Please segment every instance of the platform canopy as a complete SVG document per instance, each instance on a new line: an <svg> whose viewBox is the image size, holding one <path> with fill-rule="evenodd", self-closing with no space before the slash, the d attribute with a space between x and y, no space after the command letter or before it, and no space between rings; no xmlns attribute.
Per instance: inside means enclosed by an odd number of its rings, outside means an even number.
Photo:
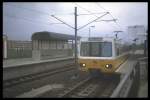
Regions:
<svg viewBox="0 0 150 100"><path fill-rule="evenodd" d="M40 32L37 32L33 33L32 37L30 38L33 40L75 40L75 36L71 35L64 34L52 32L44 31ZM81 37L77 37L78 41L80 38Z"/></svg>

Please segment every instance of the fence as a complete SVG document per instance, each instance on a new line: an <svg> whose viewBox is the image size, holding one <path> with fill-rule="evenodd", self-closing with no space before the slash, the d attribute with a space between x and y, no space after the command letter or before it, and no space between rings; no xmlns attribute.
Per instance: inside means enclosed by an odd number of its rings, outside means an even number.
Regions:
<svg viewBox="0 0 150 100"><path fill-rule="evenodd" d="M51 58L62 57L73 56L73 50L71 49L49 49L47 50L41 50L41 59L46 59Z"/></svg>
<svg viewBox="0 0 150 100"><path fill-rule="evenodd" d="M139 62L135 62L132 67L132 68L124 77L120 82L116 88L113 92L111 96L110 96L111 98L122 97L132 97L136 95L137 95L137 93L139 85L140 70L139 67L140 69Z"/></svg>
<svg viewBox="0 0 150 100"><path fill-rule="evenodd" d="M32 42L30 41L20 41L8 40L7 43L7 57L8 59L23 58L32 58L32 52L33 54L32 49ZM69 48L67 49L44 49L40 50L40 55L42 59L47 59L51 58L62 57L73 56L73 49Z"/></svg>
<svg viewBox="0 0 150 100"><path fill-rule="evenodd" d="M31 41L21 41L7 40L7 58L10 59L14 58L12 59L17 58L31 58L32 56L32 45Z"/></svg>
<svg viewBox="0 0 150 100"><path fill-rule="evenodd" d="M18 48L10 48L7 50L8 56L7 54L8 58L8 59L15 58L31 58L32 56L32 49L28 49Z"/></svg>

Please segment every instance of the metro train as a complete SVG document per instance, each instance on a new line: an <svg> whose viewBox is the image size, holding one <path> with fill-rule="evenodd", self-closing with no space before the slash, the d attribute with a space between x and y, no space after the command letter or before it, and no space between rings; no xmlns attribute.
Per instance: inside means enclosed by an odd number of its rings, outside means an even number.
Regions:
<svg viewBox="0 0 150 100"><path fill-rule="evenodd" d="M80 66L79 69L82 71L88 71L92 74L99 73L114 73L124 61L128 58L130 54L131 46L130 46L126 44L121 43L121 41L115 38L104 38L92 37L87 40L82 41L82 39L79 43L79 49L78 62Z"/></svg>

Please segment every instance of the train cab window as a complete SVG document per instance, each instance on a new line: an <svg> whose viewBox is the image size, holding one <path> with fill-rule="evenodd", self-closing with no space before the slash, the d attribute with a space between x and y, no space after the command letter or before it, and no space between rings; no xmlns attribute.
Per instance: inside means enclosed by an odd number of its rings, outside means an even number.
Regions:
<svg viewBox="0 0 150 100"><path fill-rule="evenodd" d="M112 43L108 42L105 42L101 44L102 49L101 47L100 51L101 49L101 56L104 57L111 57L112 55Z"/></svg>
<svg viewBox="0 0 150 100"><path fill-rule="evenodd" d="M83 56L98 57L111 57L112 55L112 43L110 42L82 42L81 45L80 55Z"/></svg>
<svg viewBox="0 0 150 100"><path fill-rule="evenodd" d="M87 42L83 43L81 43L81 48L80 52L81 56L89 56L89 43Z"/></svg>
<svg viewBox="0 0 150 100"><path fill-rule="evenodd" d="M100 47L98 42L94 42L92 43L91 41L90 46L90 56L92 56L96 57L100 55L99 47L100 49Z"/></svg>

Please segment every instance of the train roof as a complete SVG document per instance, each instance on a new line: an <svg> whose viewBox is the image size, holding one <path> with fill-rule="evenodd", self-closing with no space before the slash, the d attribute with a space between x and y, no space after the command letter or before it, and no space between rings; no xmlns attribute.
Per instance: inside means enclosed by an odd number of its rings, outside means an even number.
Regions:
<svg viewBox="0 0 150 100"><path fill-rule="evenodd" d="M52 32L44 31L40 32L37 32L33 33L32 37L30 38L33 40L75 40L75 36L71 35L64 34ZM80 38L81 37L77 37L78 41Z"/></svg>
<svg viewBox="0 0 150 100"><path fill-rule="evenodd" d="M92 42L97 41L101 42L102 41L117 41L117 39L112 37L106 37L108 38L104 37L105 38L101 37L90 37L92 38L88 38L83 40L81 38L81 42L84 41L82 42L86 41L84 42L90 42L91 41Z"/></svg>

